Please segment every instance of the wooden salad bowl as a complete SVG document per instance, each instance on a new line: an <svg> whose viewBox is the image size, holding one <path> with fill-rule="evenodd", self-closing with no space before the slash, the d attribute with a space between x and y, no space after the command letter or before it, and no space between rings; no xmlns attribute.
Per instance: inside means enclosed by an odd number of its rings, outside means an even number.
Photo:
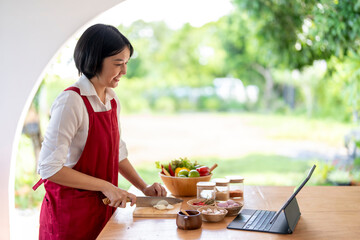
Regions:
<svg viewBox="0 0 360 240"><path fill-rule="evenodd" d="M190 196L196 196L197 194L197 183L200 182L204 181L205 182L210 181L212 174L206 176L198 177L176 177L163 175L162 173L158 173L161 179L166 187L171 193L172 195L177 196L181 196L185 197Z"/></svg>

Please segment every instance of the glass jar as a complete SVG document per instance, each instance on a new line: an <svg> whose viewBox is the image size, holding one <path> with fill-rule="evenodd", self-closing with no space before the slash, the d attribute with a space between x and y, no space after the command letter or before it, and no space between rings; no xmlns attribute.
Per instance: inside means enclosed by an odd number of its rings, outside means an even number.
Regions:
<svg viewBox="0 0 360 240"><path fill-rule="evenodd" d="M227 179L222 179L218 178L220 179L216 179L212 180L214 181L216 186L215 188L216 190L215 195L215 199L221 201L225 201L229 199L230 198L229 191L229 180Z"/></svg>
<svg viewBox="0 0 360 240"><path fill-rule="evenodd" d="M243 199L244 195L244 177L240 176L226 176L225 178L229 180L229 185L230 191L229 189L230 197L230 198L237 199Z"/></svg>
<svg viewBox="0 0 360 240"><path fill-rule="evenodd" d="M210 199L215 200L215 183L213 182L198 182L197 185L197 198Z"/></svg>

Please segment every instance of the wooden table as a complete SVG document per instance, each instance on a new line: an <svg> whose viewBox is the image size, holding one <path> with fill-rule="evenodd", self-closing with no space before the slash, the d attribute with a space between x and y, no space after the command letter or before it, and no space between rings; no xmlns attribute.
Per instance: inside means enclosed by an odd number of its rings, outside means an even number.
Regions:
<svg viewBox="0 0 360 240"><path fill-rule="evenodd" d="M128 207L124 209L118 209L114 214L98 237L98 239L164 239L168 240L181 239L217 239L221 240L230 239L260 239L264 240L269 239L336 239L360 239L360 187L356 186L336 187L338 186L305 186L296 197L302 214L293 234L285 234L287 235L226 229L226 227L235 217L226 217L224 221L217 223L209 223L203 222L201 229L184 231L177 228L175 218L167 219L137 218L133 218L132 213L135 207ZM294 187L256 186L245 186L245 204L244 208L269 210L278 210L293 192ZM189 198L184 198L183 208L188 209L186 202Z"/></svg>

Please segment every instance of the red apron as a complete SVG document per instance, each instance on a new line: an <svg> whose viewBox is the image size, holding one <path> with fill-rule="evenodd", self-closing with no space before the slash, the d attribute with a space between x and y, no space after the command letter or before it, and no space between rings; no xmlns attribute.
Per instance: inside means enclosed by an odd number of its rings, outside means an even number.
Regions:
<svg viewBox="0 0 360 240"><path fill-rule="evenodd" d="M100 192L77 189L64 186L54 183L48 180L40 180L34 187L34 191L43 181L46 191L40 213L40 224L39 239L49 240L56 239L84 239L88 240L95 239L112 215L115 210L115 208L104 205L102 200L105 196ZM71 90L77 92L82 98L86 106L89 117L89 128L87 140L81 156L79 160L73 169L92 176L103 179L117 186L118 184L119 138L120 140L117 118L117 107L115 99L111 100L112 109L105 112L95 112L86 96L81 96L79 88L71 87L64 91Z"/></svg>

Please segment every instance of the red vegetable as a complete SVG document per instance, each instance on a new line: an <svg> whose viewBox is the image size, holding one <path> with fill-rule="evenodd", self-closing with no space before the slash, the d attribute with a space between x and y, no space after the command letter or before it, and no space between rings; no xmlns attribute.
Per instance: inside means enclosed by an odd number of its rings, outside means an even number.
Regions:
<svg viewBox="0 0 360 240"><path fill-rule="evenodd" d="M200 176L205 176L210 174L210 169L208 167L204 166L200 167L195 169L199 172Z"/></svg>
<svg viewBox="0 0 360 240"><path fill-rule="evenodd" d="M174 170L173 172L170 162L168 168L169 166L169 172L171 176L175 176Z"/></svg>

